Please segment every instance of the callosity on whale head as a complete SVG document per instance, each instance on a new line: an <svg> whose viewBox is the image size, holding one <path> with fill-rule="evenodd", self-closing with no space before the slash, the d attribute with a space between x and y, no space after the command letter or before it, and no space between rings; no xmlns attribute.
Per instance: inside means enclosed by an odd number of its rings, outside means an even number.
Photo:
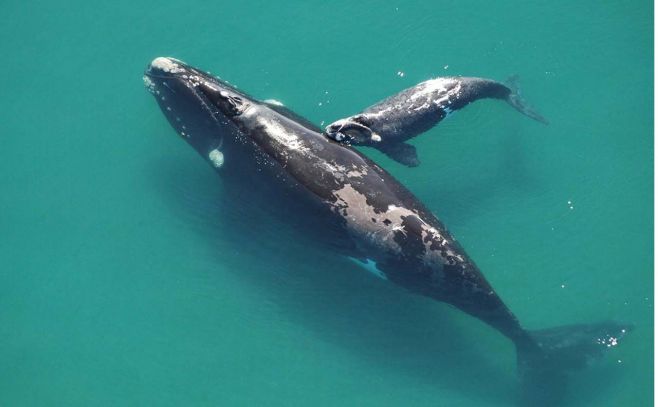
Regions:
<svg viewBox="0 0 658 407"><path fill-rule="evenodd" d="M143 77L145 86L155 97L168 120L177 132L196 150L214 166L218 168L224 164L225 151L243 136L232 118L241 114L253 103L247 96L223 81L173 58L165 57L157 57L148 65Z"/></svg>
<svg viewBox="0 0 658 407"><path fill-rule="evenodd" d="M365 115L360 114L339 120L326 127L325 134L333 140L347 144L368 145L374 144L381 141L381 137L370 128L371 124L369 120Z"/></svg>

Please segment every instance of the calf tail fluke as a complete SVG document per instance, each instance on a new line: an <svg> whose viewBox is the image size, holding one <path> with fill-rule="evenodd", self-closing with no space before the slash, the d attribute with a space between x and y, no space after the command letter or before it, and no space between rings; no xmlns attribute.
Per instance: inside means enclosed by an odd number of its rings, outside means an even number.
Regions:
<svg viewBox="0 0 658 407"><path fill-rule="evenodd" d="M523 114L535 120L544 124L548 125L548 121L539 113L527 104L527 102L521 97L520 90L518 84L519 75L515 75L507 79L506 84L511 91L507 97L507 101L510 105Z"/></svg>

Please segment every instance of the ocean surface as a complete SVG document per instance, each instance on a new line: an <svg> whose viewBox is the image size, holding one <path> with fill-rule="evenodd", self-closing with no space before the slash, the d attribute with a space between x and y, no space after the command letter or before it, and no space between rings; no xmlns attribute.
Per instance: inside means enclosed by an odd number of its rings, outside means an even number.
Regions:
<svg viewBox="0 0 658 407"><path fill-rule="evenodd" d="M423 164L406 169L374 150L362 150L412 190L451 230L525 327L534 329L612 319L632 323L635 330L590 368L572 375L564 406L647 406L652 404L653 360L653 6L650 1L612 2L579 1L527 2L454 1L214 2L163 0L155 2L4 1L0 18L0 154L0 406L512 406L519 390L513 345L497 332L451 307L412 295L366 273L354 263L317 249L286 229L286 214L268 219L241 212L239 198L223 195L219 176L176 135L141 82L144 68L156 56L173 56L218 75L261 99L275 98L319 125L350 115L383 98L431 77L446 75L482 76L500 80L519 74L524 97L551 122L547 127L530 120L499 101L478 101L413 141Z"/></svg>

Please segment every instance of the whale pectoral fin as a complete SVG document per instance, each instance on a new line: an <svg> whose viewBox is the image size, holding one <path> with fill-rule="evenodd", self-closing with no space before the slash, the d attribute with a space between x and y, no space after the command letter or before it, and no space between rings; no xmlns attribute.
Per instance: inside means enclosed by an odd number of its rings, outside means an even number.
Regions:
<svg viewBox="0 0 658 407"><path fill-rule="evenodd" d="M392 159L400 163L409 167L414 167L419 166L420 162L417 155L416 148L412 145L405 143L397 143L393 144L375 146L382 152Z"/></svg>

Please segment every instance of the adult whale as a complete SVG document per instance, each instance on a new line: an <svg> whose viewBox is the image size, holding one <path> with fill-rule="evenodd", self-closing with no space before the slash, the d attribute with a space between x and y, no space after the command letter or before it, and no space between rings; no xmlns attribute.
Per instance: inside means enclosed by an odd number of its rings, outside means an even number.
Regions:
<svg viewBox="0 0 658 407"><path fill-rule="evenodd" d="M357 259L381 277L418 294L450 304L490 325L511 340L516 347L518 365L523 376L539 381L585 365L586 361L618 342L628 328L613 322L567 326L538 331L525 330L496 293L475 264L444 226L417 198L387 172L356 150L326 137L317 127L280 107L260 102L226 83L178 60L160 57L155 59L146 70L144 80L147 87L154 95L166 117L183 139L213 166L232 190L230 198L273 209L272 214L295 224L309 241L309 233L318 244L326 245L337 254ZM255 235L257 230L244 230Z"/></svg>
<svg viewBox="0 0 658 407"><path fill-rule="evenodd" d="M333 122L325 128L327 136L342 143L376 148L395 160L405 165L413 167L420 163L414 146L404 142L429 130L453 112L462 108L477 100L487 98L503 100L523 114L541 123L548 124L547 120L532 108L522 99L518 90L516 77L509 78L507 85L490 79L473 77L439 77L416 84L371 106L358 114Z"/></svg>

